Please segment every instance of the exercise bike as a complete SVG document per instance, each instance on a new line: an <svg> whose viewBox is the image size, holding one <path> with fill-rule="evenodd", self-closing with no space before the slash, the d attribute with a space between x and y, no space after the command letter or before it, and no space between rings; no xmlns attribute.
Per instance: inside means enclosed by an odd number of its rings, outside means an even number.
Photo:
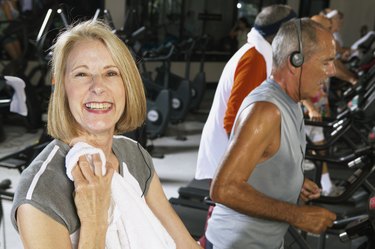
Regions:
<svg viewBox="0 0 375 249"><path fill-rule="evenodd" d="M5 223L1 223L3 222L4 214L3 204L2 201L5 200L9 201L13 201L14 195L14 193L8 191L11 186L11 182L9 179L5 179L1 181L0 182L0 225L3 224L3 240L4 248L6 248L6 244L5 227Z"/></svg>

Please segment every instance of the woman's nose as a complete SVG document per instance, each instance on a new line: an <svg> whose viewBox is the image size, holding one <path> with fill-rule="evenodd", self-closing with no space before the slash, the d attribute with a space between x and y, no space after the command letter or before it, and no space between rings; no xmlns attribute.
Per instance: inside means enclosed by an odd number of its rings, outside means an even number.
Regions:
<svg viewBox="0 0 375 249"><path fill-rule="evenodd" d="M102 94L105 90L105 87L104 82L101 76L99 75L93 75L92 78L92 84L91 89L94 93L98 94Z"/></svg>

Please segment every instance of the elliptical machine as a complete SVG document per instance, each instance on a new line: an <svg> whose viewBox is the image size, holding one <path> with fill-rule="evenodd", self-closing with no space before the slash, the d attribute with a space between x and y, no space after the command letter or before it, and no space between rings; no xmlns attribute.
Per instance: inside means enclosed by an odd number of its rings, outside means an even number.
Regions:
<svg viewBox="0 0 375 249"><path fill-rule="evenodd" d="M176 124L182 122L185 118L189 110L191 99L191 95L190 84L189 80L182 77L171 72L171 60L173 53L168 57L166 57L162 60L162 64L157 70L157 74L155 78L155 83L161 86L165 89L169 89L171 92L171 107L170 120L172 124ZM177 48L172 44L166 44L166 48L171 47Z"/></svg>
<svg viewBox="0 0 375 249"><path fill-rule="evenodd" d="M99 9L95 12L94 19L102 17L105 22L112 28L114 33L127 45L135 60L138 66L145 90L147 105L147 112L145 124L133 131L123 134L137 141L150 152L153 157L163 158L163 155L152 153L152 146L147 146L147 139L153 140L154 139L164 135L168 125L170 112L170 102L171 96L170 91L155 84L152 79L146 71L145 61L155 61L164 60L169 57L170 57L173 52L172 48L166 55L155 56L155 57L141 58L141 45L137 38L147 29L143 26L130 33L129 30L117 30L114 25L110 12L106 9L102 10ZM132 11L127 14L135 14L135 11ZM126 21L124 26L128 26ZM126 20L130 17L127 15Z"/></svg>
<svg viewBox="0 0 375 249"><path fill-rule="evenodd" d="M172 114L173 104L173 95L171 90L167 86L169 79L169 75L165 74L163 79L159 79L164 83L161 85L156 83L152 78L149 72L147 72L145 62L158 62L167 63L176 48L172 44L168 49L167 51L155 51L151 53L144 57L140 64L141 68L141 75L144 85L146 93L148 110L147 113L146 129L149 139L154 139L163 135L167 128Z"/></svg>
<svg viewBox="0 0 375 249"><path fill-rule="evenodd" d="M200 53L201 54L199 66L199 70L192 81L190 82L191 90L191 96L190 111L194 111L198 110L204 96L204 95L206 88L206 77L204 69L205 54L206 48L208 41L208 37L207 35L203 35L203 36L195 40L193 50L194 48L197 52L198 48ZM190 72L191 56L192 56L190 53L190 57L186 61L187 64L186 69L185 76L188 80L190 77Z"/></svg>

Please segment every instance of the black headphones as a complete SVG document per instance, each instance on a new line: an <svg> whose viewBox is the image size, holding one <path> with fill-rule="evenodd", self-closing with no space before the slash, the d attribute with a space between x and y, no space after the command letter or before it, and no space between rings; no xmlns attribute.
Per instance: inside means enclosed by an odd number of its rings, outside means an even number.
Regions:
<svg viewBox="0 0 375 249"><path fill-rule="evenodd" d="M302 47L302 36L301 23L301 19L298 18L298 19L293 20L294 24L295 24L297 33L298 41L299 51L295 51L291 53L290 58L290 62L293 66L297 68L302 66L304 59Z"/></svg>

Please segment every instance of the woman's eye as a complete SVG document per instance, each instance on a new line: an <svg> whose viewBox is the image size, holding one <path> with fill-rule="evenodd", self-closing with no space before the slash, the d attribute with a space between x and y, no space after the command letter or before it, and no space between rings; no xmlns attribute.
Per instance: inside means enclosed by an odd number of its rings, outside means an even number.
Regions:
<svg viewBox="0 0 375 249"><path fill-rule="evenodd" d="M83 77L87 76L87 74L82 72L78 72L80 73L76 73L75 76L76 77Z"/></svg>
<svg viewBox="0 0 375 249"><path fill-rule="evenodd" d="M107 76L117 76L118 74L118 72L114 71L109 71L108 73L107 71Z"/></svg>

